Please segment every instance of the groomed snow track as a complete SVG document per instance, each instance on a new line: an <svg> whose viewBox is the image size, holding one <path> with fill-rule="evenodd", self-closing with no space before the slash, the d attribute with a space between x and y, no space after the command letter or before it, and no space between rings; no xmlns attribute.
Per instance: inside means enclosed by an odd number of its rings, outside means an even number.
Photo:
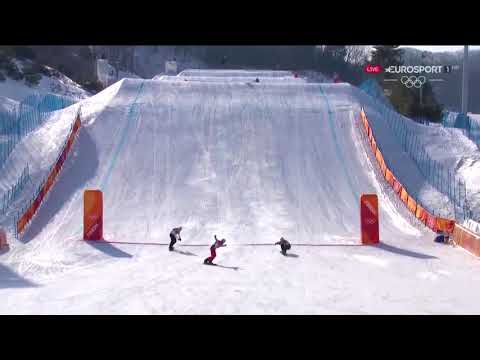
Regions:
<svg viewBox="0 0 480 360"><path fill-rule="evenodd" d="M196 314L219 313L236 314L325 313L480 313L480 292L468 285L479 278L477 260L462 251L433 243L433 234L411 222L388 195L375 175L375 166L365 152L356 124L363 99L358 89L346 84L320 84L291 81L244 82L245 78L289 77L292 73L212 71L183 71L181 78L191 76L195 81L148 80L126 79L80 104L85 117L74 150L44 207L29 227L22 240L13 242L11 251L0 256L0 288L6 300L0 303L0 313L181 313ZM104 192L104 237L109 243L87 243L82 240L83 190L97 188ZM359 246L359 196L374 191L379 194L381 247ZM217 261L223 267L206 267L201 264L214 234L227 239L228 246L219 250ZM179 225L184 227L177 252L169 253L166 246L170 229ZM283 257L273 245L282 235L293 243L291 257ZM23 146L36 142L34 134ZM381 136L393 136L386 129Z"/></svg>

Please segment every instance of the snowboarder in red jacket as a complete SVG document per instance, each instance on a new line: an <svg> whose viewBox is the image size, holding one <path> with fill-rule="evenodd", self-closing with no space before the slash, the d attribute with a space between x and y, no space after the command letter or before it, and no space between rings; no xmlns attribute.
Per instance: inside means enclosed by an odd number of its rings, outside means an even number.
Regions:
<svg viewBox="0 0 480 360"><path fill-rule="evenodd" d="M225 239L219 240L217 238L215 234L214 236L215 240L214 244L210 247L211 254L212 255L204 260L204 264L212 264L212 262L216 256L216 249L222 247L226 246L225 242L227 241Z"/></svg>
<svg viewBox="0 0 480 360"><path fill-rule="evenodd" d="M276 245L280 245L281 247L281 251L284 256L285 256L288 254L285 252L291 248L291 244L285 239L282 236L279 242L278 240L278 242L274 244Z"/></svg>

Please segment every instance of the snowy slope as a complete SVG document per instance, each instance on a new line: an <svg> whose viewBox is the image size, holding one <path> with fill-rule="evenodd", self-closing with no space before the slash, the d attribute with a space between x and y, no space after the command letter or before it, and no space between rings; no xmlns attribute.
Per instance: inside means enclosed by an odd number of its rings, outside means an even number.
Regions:
<svg viewBox="0 0 480 360"><path fill-rule="evenodd" d="M455 176L460 178L466 183L469 206L475 219L480 219L480 149L459 129L421 124L402 116L404 123L409 131L415 134L421 149L432 159L441 165L443 169L450 169ZM418 184L422 183L422 176L413 162L408 165L410 159L402 150L397 141L384 134L392 132L378 107L367 95L362 93L359 99L366 107L368 117L372 119L375 133L379 132L379 141L381 148L387 150L388 158L394 165L393 169L400 169L398 176L401 182L405 184L410 193L414 195L441 216L454 218L454 213L452 205L445 195L432 191L430 185L426 184L419 189Z"/></svg>
<svg viewBox="0 0 480 360"><path fill-rule="evenodd" d="M7 97L1 96L0 97L0 113L10 113L14 111L18 108L20 102Z"/></svg>
<svg viewBox="0 0 480 360"><path fill-rule="evenodd" d="M79 107L83 105L82 112L82 119L86 124L91 119L92 115L104 109L115 94L122 82L118 83L82 102L61 110L52 112L50 116L41 127L24 137L16 146L10 155L9 159L2 168L2 174L0 177L0 198L9 189L14 185L24 168L28 165L31 179L15 204L19 206L30 200L36 190L47 176L69 134L70 127L74 121ZM16 211L14 205L7 214L8 215L0 219L0 226L11 229L13 222L13 217Z"/></svg>
<svg viewBox="0 0 480 360"><path fill-rule="evenodd" d="M223 77L232 77L236 76L243 77L292 77L294 76L293 72L289 71L262 70L248 70L226 69L222 70L204 69L186 69L178 74L178 76L205 76L212 77L210 76Z"/></svg>
<svg viewBox="0 0 480 360"><path fill-rule="evenodd" d="M301 78L289 77L258 77L236 76L229 77L211 76L177 76L159 75L161 76L156 76L151 80L157 80L175 82L183 81L206 82L227 82L248 83L252 83L257 80L262 83L268 82L269 83L276 83L280 84L293 83L303 83L307 81Z"/></svg>
<svg viewBox="0 0 480 360"><path fill-rule="evenodd" d="M377 103L374 99L359 89L357 95L358 102L364 107L368 118L378 143L387 163L394 171L394 175L406 188L410 195L417 199L425 206L429 209L434 209L437 216L448 218L454 218L454 212L453 205L450 201L447 196L441 193L426 180L415 163L403 149L400 141L389 126L384 117L382 110L378 108ZM439 131L438 127L428 127L415 123L409 119L405 118L402 120L406 123L408 128L413 128L417 131L420 138L422 133ZM425 141L424 145L429 146L434 143L432 136L422 137ZM446 153L445 148L440 153Z"/></svg>
<svg viewBox="0 0 480 360"><path fill-rule="evenodd" d="M22 241L13 241L11 251L0 256L0 287L6 298L0 305L0 313L185 313L189 314L370 313L480 313L480 292L468 284L480 279L477 260L460 251L433 243L433 233L409 223L383 190L374 174L374 166L366 155L357 132L358 111L363 103L359 90L346 84L285 83L181 82L126 79L80 104L85 117L74 151L44 206L27 231ZM104 192L104 236L106 240L131 244L82 242L83 190L97 187ZM359 247L359 196L367 192L378 192L380 203L380 229L383 246ZM201 265L214 234L227 238L228 247L218 250L218 268ZM372 108L367 110L373 125L385 139L394 157L396 149L393 134L382 127ZM166 246L170 229L178 225L185 226L177 252L169 253ZM53 146L46 146L43 154L30 151L36 143L33 136L23 144L33 163L58 150ZM35 134L38 138L44 132L44 142L61 140L53 120ZM294 244L290 256L282 257L272 245L282 235ZM435 198L438 194L406 170L413 186ZM409 171L408 158L398 157ZM72 117L65 112L65 123Z"/></svg>

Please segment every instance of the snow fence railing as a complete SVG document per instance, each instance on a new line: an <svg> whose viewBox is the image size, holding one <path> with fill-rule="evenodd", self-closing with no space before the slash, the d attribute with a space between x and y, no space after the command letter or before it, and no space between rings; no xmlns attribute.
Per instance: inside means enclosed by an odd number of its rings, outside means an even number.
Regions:
<svg viewBox="0 0 480 360"><path fill-rule="evenodd" d="M17 214L14 218L14 232L16 239L20 236L30 222L38 211L50 190L53 186L71 150L81 125L81 109L79 108L74 122L71 126L69 134L56 161L53 166L48 176L39 187L39 189L25 207L20 211Z"/></svg>
<svg viewBox="0 0 480 360"><path fill-rule="evenodd" d="M479 235L480 237L480 223L475 221L472 219L467 219L463 222L462 226Z"/></svg>
<svg viewBox="0 0 480 360"><path fill-rule="evenodd" d="M0 201L0 215L4 216L9 207L17 198L24 188L26 183L30 180L29 169L28 163L19 178L15 184L9 189L5 193L2 197Z"/></svg>
<svg viewBox="0 0 480 360"><path fill-rule="evenodd" d="M477 120L465 114L456 112L444 111L442 117L442 123L444 127L449 127L454 128L461 129L466 136L480 148L480 122Z"/></svg>
<svg viewBox="0 0 480 360"><path fill-rule="evenodd" d="M381 172L385 179L390 185L410 212L422 223L433 231L436 232L441 232L449 234L453 233L456 221L435 216L429 213L417 200L410 196L405 187L397 180L392 171L388 166L376 141L376 140L363 107L360 112L361 121L369 142L372 151L380 168Z"/></svg>
<svg viewBox="0 0 480 360"><path fill-rule="evenodd" d="M10 111L0 113L0 136L6 136L7 140L0 143L0 168L5 164L10 154L18 142L25 136L39 127L50 115L54 111L60 110L74 104L76 99L70 98L53 94L33 94L24 99L16 108Z"/></svg>
<svg viewBox="0 0 480 360"><path fill-rule="evenodd" d="M408 127L407 123L409 119L396 112L394 108L386 105L375 97L364 90L366 95L370 95L367 100L374 103L380 114L390 128L394 133L399 141L403 149L416 164L422 174L430 184L440 192L447 196L449 200L453 203L455 215L455 220L460 222L472 216L472 212L468 204L466 183L462 180L460 176L456 175L454 167L448 168L430 157L424 149L423 144L413 130Z"/></svg>

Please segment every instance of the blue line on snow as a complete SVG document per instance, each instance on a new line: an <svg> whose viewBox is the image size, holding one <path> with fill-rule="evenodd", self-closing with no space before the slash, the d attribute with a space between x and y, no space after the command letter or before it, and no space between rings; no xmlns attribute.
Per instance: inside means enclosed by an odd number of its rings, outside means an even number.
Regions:
<svg viewBox="0 0 480 360"><path fill-rule="evenodd" d="M136 120L137 110L138 106L137 101L139 97L143 90L144 82L142 82L139 89L136 97L133 102L130 106L127 117L127 122L122 132L121 139L116 149L104 178L100 183L99 187L102 191L106 190L108 183L118 159L119 155L125 146L128 133L129 135L131 124Z"/></svg>
<svg viewBox="0 0 480 360"><path fill-rule="evenodd" d="M331 109L328 99L321 85L319 85L321 94L325 100L327 106L328 114L329 126L335 145L338 156L339 156L342 167L345 174L345 177L348 183L352 194L355 200L355 202L359 201L359 198L355 192L354 187L351 181L351 177L349 172L346 167L346 162L338 142L337 136L334 129L332 116L333 112Z"/></svg>
<svg viewBox="0 0 480 360"><path fill-rule="evenodd" d="M129 108L127 116L127 123L122 131L121 138L119 143L113 155L108 168L107 172L97 188L102 190L104 193L106 189L114 168L118 159L119 154L124 147L126 142L127 136L130 130L130 126L134 119L134 115L135 111L138 107L137 101L143 90L144 82L142 82L139 88L136 96ZM80 226L77 230L72 236L76 235L81 233L83 226Z"/></svg>

